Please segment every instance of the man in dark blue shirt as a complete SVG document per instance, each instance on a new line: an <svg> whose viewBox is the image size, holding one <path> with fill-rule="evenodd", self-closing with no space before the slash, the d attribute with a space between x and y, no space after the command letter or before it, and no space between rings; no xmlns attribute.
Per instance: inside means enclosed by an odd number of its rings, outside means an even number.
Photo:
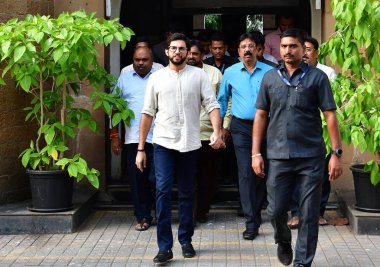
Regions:
<svg viewBox="0 0 380 267"><path fill-rule="evenodd" d="M264 176L264 162L261 156L260 146L265 133L267 133L267 156L269 160L269 171L267 181L268 200L269 204L267 210L275 231L274 235L275 241L278 245L277 256L281 263L289 266L293 260L293 253L291 245L291 232L287 225L289 205L296 184L300 189L300 221L295 251L294 266L311 266L317 246L318 231L319 206L321 195L321 189L326 151L322 136L322 127L320 115L321 110L326 121L333 151L329 166L329 177L331 181L339 177L343 173L340 158L342 154L341 141L336 113L336 107L327 76L320 70L303 62L304 48L303 36L299 30L290 29L283 32L281 39L280 50L283 62L278 68L270 71L264 76L256 104L257 108L253 130L252 159L252 167L257 175Z"/></svg>

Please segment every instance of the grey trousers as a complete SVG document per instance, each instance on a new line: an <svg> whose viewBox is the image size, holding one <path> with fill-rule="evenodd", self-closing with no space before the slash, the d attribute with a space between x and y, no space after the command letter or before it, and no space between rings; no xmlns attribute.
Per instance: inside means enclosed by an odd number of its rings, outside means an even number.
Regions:
<svg viewBox="0 0 380 267"><path fill-rule="evenodd" d="M299 207L300 217L300 223L298 227L298 236L295 249L295 254L294 263L302 264L305 266L311 266L315 253L317 245L319 228L318 223L322 184L324 168L324 158L296 158L294 159L277 160L269 159L269 169L267 183L268 200L269 204L267 210L269 216L274 230L274 238L276 243L281 242L291 242L291 231L287 225L288 216L287 213L295 187L298 186L300 191Z"/></svg>

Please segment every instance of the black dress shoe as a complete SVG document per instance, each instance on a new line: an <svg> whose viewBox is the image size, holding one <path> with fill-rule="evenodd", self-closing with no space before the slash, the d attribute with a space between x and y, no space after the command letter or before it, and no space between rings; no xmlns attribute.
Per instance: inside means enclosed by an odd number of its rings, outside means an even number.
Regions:
<svg viewBox="0 0 380 267"><path fill-rule="evenodd" d="M161 263L165 263L173 258L173 254L171 250L159 250L158 254L154 257L153 262L156 263L160 264Z"/></svg>
<svg viewBox="0 0 380 267"><path fill-rule="evenodd" d="M253 240L257 237L258 233L258 229L254 230L245 230L243 233L243 238L247 240Z"/></svg>
<svg viewBox="0 0 380 267"><path fill-rule="evenodd" d="M277 255L278 259L283 265L287 266L291 264L293 260L293 252L292 248L291 243L281 242L278 243L277 251Z"/></svg>
<svg viewBox="0 0 380 267"><path fill-rule="evenodd" d="M196 220L200 223L206 223L208 220L208 218L206 214L199 214L198 213L197 218Z"/></svg>
<svg viewBox="0 0 380 267"><path fill-rule="evenodd" d="M183 257L187 258L191 258L195 256L196 253L191 243L187 243L189 244L184 244L180 247L182 247L182 251Z"/></svg>
<svg viewBox="0 0 380 267"><path fill-rule="evenodd" d="M292 266L297 267L305 267L305 265L301 264L297 263L299 264L295 264Z"/></svg>

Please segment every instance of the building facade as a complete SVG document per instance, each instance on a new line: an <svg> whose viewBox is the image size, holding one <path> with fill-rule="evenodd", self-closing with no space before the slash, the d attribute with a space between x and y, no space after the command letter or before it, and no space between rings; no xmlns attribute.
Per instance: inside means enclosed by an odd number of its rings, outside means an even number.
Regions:
<svg viewBox="0 0 380 267"><path fill-rule="evenodd" d="M225 29L233 32L242 15L259 13L269 16L278 14L284 10L300 9L297 19L303 22L310 34L322 42L332 34L334 22L330 5L330 0L288 0L284 1L276 0L261 1L249 0L236 1L232 0L193 0L189 1L181 0L166 1L162 0L135 1L129 0L29 0L3 0L0 15L0 23L15 17L22 19L28 14L37 14L55 16L64 11L72 11L84 8L88 13L95 12L99 18L120 18L121 23L133 29L137 35L149 36L153 41L160 41L160 34L165 32L167 26L174 20L182 20L186 32L193 32L200 14L225 14ZM7 86L0 86L0 204L8 203L30 198L29 182L19 159L19 154L29 145L29 141L35 131L35 125L25 123L23 109L29 101L23 92L14 89L15 85L10 78L6 77ZM102 127L99 135L92 134L84 129L79 132L71 147L82 154L88 161L90 165L102 171L100 191L104 197L113 188L120 186L113 176L117 173L121 163L119 159L112 158L107 138L107 118L100 112L93 113ZM107 49L100 49L99 61L114 75L118 76L121 68L128 63L132 50L130 45L125 51L121 51L118 44L114 43ZM348 168L352 157L346 153L344 158L345 172L344 177L334 183L334 188L352 189L351 175ZM87 104L86 89L80 97L81 106ZM268 25L267 30L275 27Z"/></svg>

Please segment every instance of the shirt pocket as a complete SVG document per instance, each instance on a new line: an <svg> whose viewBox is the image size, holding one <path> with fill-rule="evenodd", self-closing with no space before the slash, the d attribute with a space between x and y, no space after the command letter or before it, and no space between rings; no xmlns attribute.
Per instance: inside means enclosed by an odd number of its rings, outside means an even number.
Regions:
<svg viewBox="0 0 380 267"><path fill-rule="evenodd" d="M268 92L271 103L271 105L273 105L276 107L281 107L286 100L286 88L282 87L277 87L275 88L269 88ZM285 100L284 98L285 95Z"/></svg>
<svg viewBox="0 0 380 267"><path fill-rule="evenodd" d="M299 85L295 91L295 105L300 108L303 109L308 109L314 103L316 99L313 99L313 91L311 87L306 87L301 85L300 87Z"/></svg>

